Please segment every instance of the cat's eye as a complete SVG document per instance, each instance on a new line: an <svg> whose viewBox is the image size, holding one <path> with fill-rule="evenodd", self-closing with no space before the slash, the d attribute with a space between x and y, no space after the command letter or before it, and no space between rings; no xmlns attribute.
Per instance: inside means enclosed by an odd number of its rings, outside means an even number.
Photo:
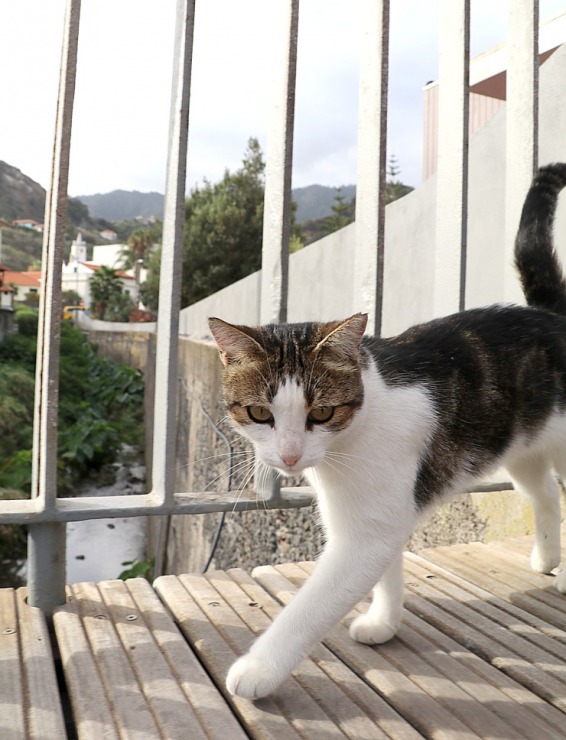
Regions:
<svg viewBox="0 0 566 740"><path fill-rule="evenodd" d="M269 409L263 406L247 406L247 412L251 420L257 423L267 423L273 421L273 416L269 410Z"/></svg>
<svg viewBox="0 0 566 740"><path fill-rule="evenodd" d="M334 407L330 406L323 406L325 407L312 408L308 416L309 421L316 423L324 423L330 420L334 413Z"/></svg>

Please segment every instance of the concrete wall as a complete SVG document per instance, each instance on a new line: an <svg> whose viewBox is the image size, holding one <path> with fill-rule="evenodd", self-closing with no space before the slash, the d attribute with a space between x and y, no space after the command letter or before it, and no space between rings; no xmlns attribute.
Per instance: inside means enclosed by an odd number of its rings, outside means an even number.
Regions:
<svg viewBox="0 0 566 740"><path fill-rule="evenodd" d="M407 196L387 206L385 233L383 335L390 336L433 316L435 261L436 203L436 176L432 176ZM505 204L505 108L501 108L470 140L466 307L485 305L504 300L503 279L506 256L504 246ZM289 320L293 321L341 318L359 310L352 288L353 256L356 224L352 224L290 256ZM566 159L566 106L562 105L566 75L566 45L559 48L540 70L540 164ZM259 323L260 272L255 274L180 312L182 334L199 337L208 336L206 317L213 315L238 323ZM561 207L556 222L557 251L566 265L566 207Z"/></svg>
<svg viewBox="0 0 566 740"><path fill-rule="evenodd" d="M117 363L140 369L145 373L148 371L148 365L153 361L150 354L150 346L149 340L151 334L144 332L126 332L92 330L84 332L89 340L98 347L101 355Z"/></svg>

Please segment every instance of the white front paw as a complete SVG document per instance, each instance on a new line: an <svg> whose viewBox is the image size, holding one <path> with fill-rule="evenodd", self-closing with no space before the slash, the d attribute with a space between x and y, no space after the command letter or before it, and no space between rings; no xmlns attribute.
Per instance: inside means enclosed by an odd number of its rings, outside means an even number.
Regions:
<svg viewBox="0 0 566 740"><path fill-rule="evenodd" d="M286 674L277 670L273 663L260 655L256 656L249 653L239 658L231 667L226 678L226 686L229 692L233 695L249 699L257 699L267 696L281 683Z"/></svg>
<svg viewBox="0 0 566 740"><path fill-rule="evenodd" d="M566 594L566 566L558 575L556 581L556 586L557 590L561 593Z"/></svg>
<svg viewBox="0 0 566 740"><path fill-rule="evenodd" d="M560 564L561 555L560 551L560 547L548 548L548 551L542 551L536 544L533 548L531 555L531 567L533 571L545 574L549 574L555 568Z"/></svg>
<svg viewBox="0 0 566 740"><path fill-rule="evenodd" d="M369 645L385 643L391 639L396 633L400 625L400 618L392 623L388 623L367 613L358 616L352 623L350 627L350 635L355 641Z"/></svg>

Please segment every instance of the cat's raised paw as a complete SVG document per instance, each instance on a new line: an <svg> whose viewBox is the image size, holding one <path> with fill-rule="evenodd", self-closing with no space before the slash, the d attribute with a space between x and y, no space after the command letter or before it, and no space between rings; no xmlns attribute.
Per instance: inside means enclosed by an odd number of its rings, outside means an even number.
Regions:
<svg viewBox="0 0 566 740"><path fill-rule="evenodd" d="M350 635L355 641L369 645L385 643L394 637L400 625L400 620L393 624L389 624L383 621L378 620L369 614L362 614L353 621L350 627Z"/></svg>
<svg viewBox="0 0 566 740"><path fill-rule="evenodd" d="M226 678L226 686L231 695L254 700L265 697L273 691L286 676L279 674L269 662L260 656L255 656L248 654L238 659L231 667Z"/></svg>
<svg viewBox="0 0 566 740"><path fill-rule="evenodd" d="M542 551L536 544L533 548L530 560L532 570L539 573L548 574L560 564L561 556L559 543L553 552L549 547L548 551Z"/></svg>

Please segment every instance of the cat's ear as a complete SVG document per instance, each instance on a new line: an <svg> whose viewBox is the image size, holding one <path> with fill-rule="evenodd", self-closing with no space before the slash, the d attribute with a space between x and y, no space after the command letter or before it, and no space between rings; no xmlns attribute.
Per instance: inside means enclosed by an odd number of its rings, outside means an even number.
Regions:
<svg viewBox="0 0 566 740"><path fill-rule="evenodd" d="M253 329L243 326L234 326L220 319L212 317L208 321L209 327L213 337L219 349L221 359L224 365L247 358L256 357L264 353L262 346L252 335Z"/></svg>
<svg viewBox="0 0 566 740"><path fill-rule="evenodd" d="M340 351L341 354L346 354L352 357L357 356L362 338L366 328L368 319L368 315L364 313L358 313L341 322L333 322L325 325L325 334L315 347L315 352L325 348Z"/></svg>

